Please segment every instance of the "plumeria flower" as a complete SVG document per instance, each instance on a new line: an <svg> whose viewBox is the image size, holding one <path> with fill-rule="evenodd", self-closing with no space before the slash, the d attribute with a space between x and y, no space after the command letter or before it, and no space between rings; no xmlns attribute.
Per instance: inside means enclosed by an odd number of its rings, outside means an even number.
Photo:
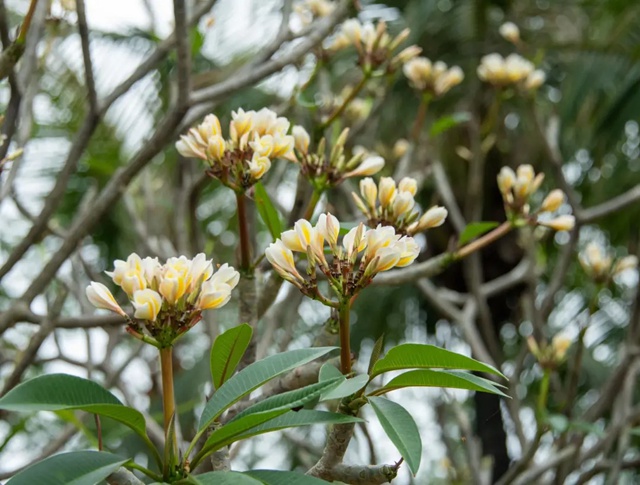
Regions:
<svg viewBox="0 0 640 485"><path fill-rule="evenodd" d="M422 57L415 57L404 64L403 72L408 79L412 87L416 90L429 93L435 96L442 96L454 87L462 82L464 78L464 74L461 68L457 66L449 68L444 62L440 61L433 63L428 58Z"/></svg>
<svg viewBox="0 0 640 485"><path fill-rule="evenodd" d="M412 237L397 234L393 227L380 225L374 229L367 229L362 223L348 231L342 239L342 244L338 243L340 228L339 220L329 213L321 215L315 227L305 220L298 220L293 229L286 232L266 249L265 255L267 259L282 277L296 286L306 295L333 307L337 303L320 294L316 277L317 269L324 274L335 294L342 299L352 297L368 284L380 272L411 264L419 254L419 247ZM303 277L296 267L295 254L301 254L307 260L307 277Z"/></svg>
<svg viewBox="0 0 640 485"><path fill-rule="evenodd" d="M163 265L155 258L141 258L133 252L126 261L115 260L113 272L107 272L115 284L121 287L129 298L134 309L133 320L128 316L116 302L110 291L103 284L92 282L86 289L87 298L94 306L112 311L122 316L127 320L129 333L156 346L168 346L178 337L196 324L201 318L201 312L208 309L219 308L228 302L232 292L239 280L239 273L225 263L215 273L211 262L202 252L191 259L184 256L169 258ZM209 130L217 129L216 123L210 122Z"/></svg>
<svg viewBox="0 0 640 485"><path fill-rule="evenodd" d="M585 248L579 255L579 261L585 273L597 283L602 284L608 284L614 277L625 271L637 268L638 264L638 260L636 256L632 255L623 257L616 260L605 248L598 244L593 242L588 244Z"/></svg>
<svg viewBox="0 0 640 485"><path fill-rule="evenodd" d="M498 87L502 87L520 85L527 89L535 89L541 85L544 81L544 72L535 70L534 64L528 60L517 54L511 54L504 59L500 54L494 53L483 57L477 71L478 76L481 80Z"/></svg>
<svg viewBox="0 0 640 485"><path fill-rule="evenodd" d="M290 125L289 121L266 108L256 111L246 111L239 109L232 113L228 138L224 138L219 120L214 114L208 115L201 124L189 130L176 144L177 151L185 157L199 158L207 162L209 175L219 179L225 184L238 191L247 189L260 180L269 169L276 158L287 158L291 155L294 145L294 137L288 133Z"/></svg>
<svg viewBox="0 0 640 485"><path fill-rule="evenodd" d="M511 22L505 22L500 26L499 31L500 35L506 40L514 44L518 44L520 41L520 33L519 29L515 23Z"/></svg>
<svg viewBox="0 0 640 485"><path fill-rule="evenodd" d="M419 210L415 210L416 206L414 197L418 188L416 180L410 177L404 177L398 184L390 177L382 177L378 186L372 178L368 177L360 181L360 194L351 193L358 209L366 216L368 226L374 228L380 225L393 227L397 234L413 235L428 229L443 225L448 213L444 207L434 206L421 216Z"/></svg>

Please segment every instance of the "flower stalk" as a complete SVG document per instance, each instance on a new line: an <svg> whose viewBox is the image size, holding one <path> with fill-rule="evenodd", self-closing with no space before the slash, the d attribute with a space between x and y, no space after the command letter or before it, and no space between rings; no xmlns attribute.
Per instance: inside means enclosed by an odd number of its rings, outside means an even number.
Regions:
<svg viewBox="0 0 640 485"><path fill-rule="evenodd" d="M246 204L246 195L242 192L236 192L237 209L240 244L240 265L239 263L240 271L247 276L251 271L251 245L249 235L247 215Z"/></svg>
<svg viewBox="0 0 640 485"><path fill-rule="evenodd" d="M163 411L165 438L165 446L169 453L165 452L165 456L172 457L178 456L177 442L175 428L175 402L172 353L172 347L168 346L160 349L160 356L162 387ZM163 471L164 477L168 478L170 471L171 473L169 460L165 460Z"/></svg>
<svg viewBox="0 0 640 485"><path fill-rule="evenodd" d="M344 298L341 302L339 308L339 332L341 352L340 359L341 357L341 371L343 375L349 375L351 372L351 360L350 337L350 298Z"/></svg>

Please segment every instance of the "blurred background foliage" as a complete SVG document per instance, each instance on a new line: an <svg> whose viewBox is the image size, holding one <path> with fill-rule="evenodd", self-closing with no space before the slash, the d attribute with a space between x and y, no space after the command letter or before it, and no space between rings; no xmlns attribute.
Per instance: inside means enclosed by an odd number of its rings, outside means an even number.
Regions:
<svg viewBox="0 0 640 485"><path fill-rule="evenodd" d="M492 89L480 82L475 72L482 56L495 51L507 55L515 48L498 35L498 27L508 19L521 27L525 54L547 73L547 81L534 100L516 96L502 102L497 142L487 158L483 220L504 220L504 212L494 178L501 166L528 163L546 174L545 187L558 185L533 120L532 106L556 127L564 174L586 207L594 206L640 183L640 2L633 0L393 0L362 3L360 19L385 19L392 33L410 27L409 43L417 43L428 58L463 67L465 82L429 106L426 127L448 114L469 112L484 117L493 98ZM166 148L146 169L90 236L95 251L88 257L101 270L110 268L113 260L134 251L151 256L165 236L177 247L194 253L201 246L219 262L235 260L235 204L229 190L206 178L189 194L184 194L185 181L200 178L201 166L180 158L169 139ZM34 116L27 134L29 142L16 187L19 199L35 214L60 165L60 151L54 147L71 143L87 113L73 2L53 2L49 13L42 48L38 58ZM78 210L140 147L170 102L175 58L170 56L113 106L96 130L51 225L64 231ZM212 12L213 26L206 20L191 32L195 86L207 86L225 78L236 66L250 61L277 25L280 2L251 0L237 3L220 0ZM449 348L465 347L458 328L450 326L411 286L370 288L357 299L353 343L365 353L383 332L389 343L420 337ZM337 94L359 78L352 56L344 55L323 64L321 75L296 102L288 99L298 71L292 67L269 81L237 93L212 107L225 127L232 109L273 107L300 124L314 116L302 102L330 92ZM352 143L384 153L391 161L384 175L393 174L393 146L397 139L409 137L419 99L400 72L368 86L361 97L374 110ZM626 285L599 293L600 309L595 316L580 384L581 406L589 402L589 393L606 382L629 319L630 288ZM104 96L163 40L152 23L145 27L101 31L91 26L98 92ZM459 202L464 207L468 164L455 149L469 144L469 130L464 122L429 141L420 154L419 177L426 179L419 199L423 206L440 202L430 179L432 161L442 161ZM608 241L619 255L637 251L640 208L637 204L582 229L579 247L591 240ZM518 304L521 288L489 301L506 363L516 359L530 330ZM554 333L565 327L576 335L576 321L595 291L577 264L556 296L556 307L548 319ZM476 425L486 451L495 457L498 476L508 464L508 440L496 428L514 432L502 419L498 399L491 395L466 404L478 414ZM207 376L205 345L187 353L193 341L182 342L184 370L177 372L177 393L186 404L180 409L184 430L188 428ZM518 238L486 248L482 260L487 278L508 272L519 260ZM284 166L270 172L265 184L282 207L291 205L297 169ZM282 326L313 334L327 316L315 313L317 306L303 306ZM2 215L6 221L0 235L0 257L4 257L26 229L15 210ZM543 242L537 251L544 268L541 285L545 284L556 261L558 248L569 242L565 232ZM16 434L25 427L32 439L48 438L57 431L53 421L24 420L9 422ZM231 49L235 36L246 35L232 24L239 14L258 22L250 45ZM448 225L429 234L426 257L446 250L454 231ZM538 376L526 365L516 387L523 402L537 391ZM466 287L459 263L436 281L462 293ZM347 219L356 217L350 210L349 190L335 190L330 203ZM130 436L119 436L120 427L104 428L106 438L134 452L140 447ZM18 25L28 2L6 2L10 25ZM23 283L10 286L4 278L0 308L6 308ZM145 222L149 239L141 242L130 216L133 211ZM183 204L195 204L193 219L177 221L174 212ZM21 338L15 335L2 340L0 350L9 355ZM290 446L290 464L305 463L304 449ZM147 390L154 412L160 412L155 383ZM7 81L0 85L0 101L5 108L9 100ZM40 260L33 253L13 274ZM261 248L270 238L259 220ZM28 375L40 374L47 362L29 369ZM44 251L56 244L50 235L43 242ZM308 73L310 60L296 67ZM431 470L429 484L442 475ZM444 428L442 439L452 438ZM309 344L303 337L297 345Z"/></svg>

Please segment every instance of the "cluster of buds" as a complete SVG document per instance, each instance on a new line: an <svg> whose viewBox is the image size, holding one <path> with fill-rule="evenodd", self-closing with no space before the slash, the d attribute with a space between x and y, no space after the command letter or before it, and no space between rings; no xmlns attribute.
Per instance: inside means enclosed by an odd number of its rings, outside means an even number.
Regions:
<svg viewBox="0 0 640 485"><path fill-rule="evenodd" d="M394 53L398 48L409 36L409 29L405 29L393 38L389 33L385 21L379 21L376 26L370 22L361 23L358 19L348 19L341 26L338 32L327 47L327 51L335 52L354 45L358 53L359 63L365 72L378 69L386 64L388 70L392 72L416 56L420 54L421 50L418 46L412 45L395 54Z"/></svg>
<svg viewBox="0 0 640 485"><path fill-rule="evenodd" d="M303 127L295 125L292 130L295 148L289 159L294 162L300 164L302 174L306 176L317 190L321 190L338 184L347 178L351 177L372 175L378 172L383 168L385 163L382 157L375 155L368 155L363 152L354 153L348 160L344 148L348 135L349 129L345 128L339 136L331 150L328 159L326 155L326 139L322 137L314 153L310 151L310 136Z"/></svg>
<svg viewBox="0 0 640 485"><path fill-rule="evenodd" d="M501 25L499 29L499 33L504 39L513 44L518 45L520 42L520 33L519 29L515 23L511 22L506 22Z"/></svg>
<svg viewBox="0 0 640 485"><path fill-rule="evenodd" d="M500 54L494 53L483 57L480 64L477 69L477 73L480 79L497 87L520 86L529 91L532 91L538 88L545 82L546 78L544 71L535 68L534 64L528 60L517 54L511 54L504 59Z"/></svg>
<svg viewBox="0 0 640 485"><path fill-rule="evenodd" d="M404 64L403 68L403 72L409 80L412 87L418 90L435 96L439 96L443 95L455 86L461 83L464 78L464 74L462 70L459 66L454 66L449 69L444 62L440 61L433 63L428 58L422 57L415 57Z"/></svg>
<svg viewBox="0 0 640 485"><path fill-rule="evenodd" d="M293 11L297 16L303 25L307 25L316 19L325 17L332 13L335 9L335 4L327 0L303 0L294 4Z"/></svg>
<svg viewBox="0 0 640 485"><path fill-rule="evenodd" d="M586 274L598 284L607 284L617 275L624 271L637 268L638 264L638 257L631 255L616 259L605 251L601 246L595 243L589 243L584 250L579 256L579 261Z"/></svg>
<svg viewBox="0 0 640 485"><path fill-rule="evenodd" d="M223 137L219 119L213 114L208 115L201 124L193 128L176 143L176 148L182 156L204 159L209 165L207 173L238 192L243 191L255 184L270 169L272 160L289 156L293 149L294 139L288 132L290 124L286 118L277 116L274 111L264 108L258 111L245 111L241 109L232 113L228 140Z"/></svg>
<svg viewBox="0 0 640 485"><path fill-rule="evenodd" d="M382 177L377 186L372 178L368 177L360 181L360 196L352 191L352 195L357 206L367 219L367 225L373 228L379 225L393 227L396 233L411 236L419 232L442 225L448 213L444 207L436 206L432 207L420 217L418 211L414 211L415 205L414 197L417 191L417 181L409 177L403 178L397 185L391 177Z"/></svg>
<svg viewBox="0 0 640 485"><path fill-rule="evenodd" d="M214 273L212 262L202 252L191 260L183 256L169 258L164 265L160 264L157 258L141 258L133 252L125 261L119 260L114 261L115 270L107 273L115 284L121 287L127 295L135 310L133 318L129 317L118 304L109 289L101 283L93 282L86 289L87 298L95 307L112 311L124 317L128 323L127 331L136 337L159 347L167 347L177 338L195 325L201 318L202 310L219 308L229 301L233 288L238 284L239 273L225 263Z"/></svg>
<svg viewBox="0 0 640 485"><path fill-rule="evenodd" d="M336 217L328 213L321 214L315 227L306 220L302 219L297 222L292 230L286 231L266 249L265 256L282 278L290 282L300 289L305 295L318 300L329 306L336 306L336 303L320 294L317 283L317 268L324 274L335 294L342 300L353 296L370 283L374 276L380 272L411 264L419 254L419 247L412 237L396 234L394 228L389 226L379 226L374 229L366 229L362 223L350 230L339 243L340 224ZM302 276L296 267L294 252L305 254L307 261L307 277ZM328 250L325 254L325 245Z"/></svg>
<svg viewBox="0 0 640 485"><path fill-rule="evenodd" d="M565 194L559 189L552 190L544 199L538 210L532 213L529 204L530 199L539 189L545 176L542 172L536 175L532 166L526 164L519 166L515 172L509 167L503 167L497 177L498 186L503 198L507 215L515 222L522 217L526 218L527 222L548 227L557 231L574 229L575 219L572 215L561 215L549 220L538 220L538 215L557 211L564 202Z"/></svg>
<svg viewBox="0 0 640 485"><path fill-rule="evenodd" d="M566 354L572 343L572 341L568 336L561 334L556 334L553 338L550 344L544 344L539 346L533 336L528 337L527 342L530 351L543 369L553 370L563 363L566 358Z"/></svg>

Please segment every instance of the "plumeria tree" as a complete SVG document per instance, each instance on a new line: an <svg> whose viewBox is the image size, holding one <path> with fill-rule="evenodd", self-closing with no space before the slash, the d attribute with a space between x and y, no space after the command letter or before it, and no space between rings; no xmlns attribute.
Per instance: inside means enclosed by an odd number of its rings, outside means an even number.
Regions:
<svg viewBox="0 0 640 485"><path fill-rule="evenodd" d="M273 39L260 36L255 57L221 58L220 51L235 52L238 32L231 32L222 1L173 2L171 35L159 36L156 7L147 1L151 30L124 36L98 30L83 0L56 3L31 0L19 6L0 4L1 72L6 110L2 123L0 209L7 220L1 241L0 387L0 477L8 484L224 484L582 483L602 475L610 483L634 482L637 466L640 305L637 301L637 228L627 223L621 237L606 222L630 214L640 197L632 169L620 176L620 186L605 188L599 179L638 158L638 123L628 114L617 144L571 137L581 129L580 116L561 126L557 120L572 62L545 44L534 14L521 5L509 12L496 5L448 4L416 1L383 9L358 1L301 0L276 2L281 22ZM435 43L442 22L420 21L448 13L475 20L476 39L452 37ZM123 50L140 58L135 69L111 86L103 49ZM39 158L47 159L55 176L44 196L27 200L25 190ZM447 45L473 45L473 55L452 55ZM64 154L45 142L64 132ZM605 161L592 172L596 153Z"/></svg>

